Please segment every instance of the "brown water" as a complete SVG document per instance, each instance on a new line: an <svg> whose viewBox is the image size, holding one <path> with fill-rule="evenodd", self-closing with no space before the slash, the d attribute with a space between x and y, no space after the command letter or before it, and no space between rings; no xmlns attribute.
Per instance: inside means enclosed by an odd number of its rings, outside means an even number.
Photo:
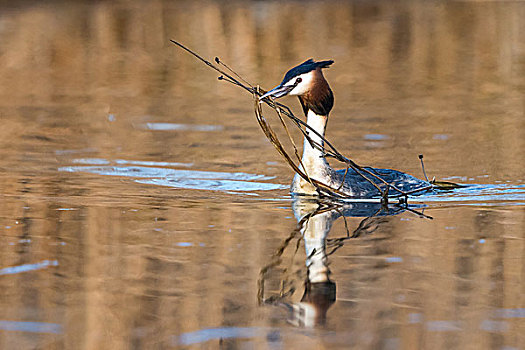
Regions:
<svg viewBox="0 0 525 350"><path fill-rule="evenodd" d="M0 349L158 349L163 348L292 349L525 349L525 156L525 2L160 2L22 2L0 4ZM408 210L352 204L341 208L291 200L287 190L293 174L260 131L253 115L251 96L217 79L215 73L167 41L173 37L210 59L218 55L248 79L268 89L278 83L287 69L309 58L336 60L326 75L337 97L328 128L328 139L360 164L396 168L421 176L417 154L425 154L427 172L434 177L472 185L452 193L418 198ZM283 100L301 114L296 99Z"/></svg>

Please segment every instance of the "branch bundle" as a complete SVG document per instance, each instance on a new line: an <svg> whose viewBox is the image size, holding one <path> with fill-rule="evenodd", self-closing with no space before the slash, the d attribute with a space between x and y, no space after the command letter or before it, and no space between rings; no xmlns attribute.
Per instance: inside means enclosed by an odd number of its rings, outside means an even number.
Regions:
<svg viewBox="0 0 525 350"><path fill-rule="evenodd" d="M356 199L341 190L341 185L337 188L328 185L318 180L310 178L304 170L299 152L287 126L284 116L294 124L313 147L321 151L325 157L330 157L346 165L345 177L351 168L360 176L372 184L378 190L377 194L386 202L393 197L400 197L406 202L409 195L430 190L435 187L432 182L427 186L408 191L401 190L378 175L363 167L343 155L325 138L299 118L294 115L289 107L269 98L259 99L266 92L258 86L253 86L216 57L215 64L208 61L178 42L171 40L171 42L188 52L211 68L220 73L219 80L224 80L243 89L251 94L254 100L254 109L257 121L267 138L295 172L315 187L320 195L341 199ZM261 111L263 102L275 112L293 147L294 154L290 155ZM327 145L324 147L310 137L309 133L315 134ZM389 196L389 190L394 190L395 194ZM371 179L378 180L378 184Z"/></svg>

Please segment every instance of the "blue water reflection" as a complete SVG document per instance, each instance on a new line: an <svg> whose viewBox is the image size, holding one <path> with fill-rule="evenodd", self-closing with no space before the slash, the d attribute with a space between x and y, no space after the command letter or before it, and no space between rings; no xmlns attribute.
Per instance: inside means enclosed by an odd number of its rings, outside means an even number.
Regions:
<svg viewBox="0 0 525 350"><path fill-rule="evenodd" d="M48 267L51 266L58 266L58 261L56 260L48 261L50 260L44 260L44 261L36 263L30 264L25 264L16 266L8 267L0 269L0 275L4 275L15 274L26 272L43 269Z"/></svg>
<svg viewBox="0 0 525 350"><path fill-rule="evenodd" d="M230 192L231 191L240 191L244 192L255 191L264 191L282 189L288 188L288 185L284 185L266 182L259 182L273 179L274 177L269 176L237 172L236 173L162 168L158 166L183 166L188 167L192 165L188 163L158 162L132 161L119 159L112 162L119 166L107 165L113 163L107 159L75 159L72 163L83 164L94 164L96 165L69 166L61 167L57 170L67 172L80 172L111 176L117 176L135 178L135 182L140 183L186 189L209 190ZM130 164L130 166L120 166L120 165Z"/></svg>
<svg viewBox="0 0 525 350"><path fill-rule="evenodd" d="M14 321L0 320L0 330L7 331L14 331L36 333L43 333L60 334L63 332L62 325L53 323L37 322L18 321Z"/></svg>

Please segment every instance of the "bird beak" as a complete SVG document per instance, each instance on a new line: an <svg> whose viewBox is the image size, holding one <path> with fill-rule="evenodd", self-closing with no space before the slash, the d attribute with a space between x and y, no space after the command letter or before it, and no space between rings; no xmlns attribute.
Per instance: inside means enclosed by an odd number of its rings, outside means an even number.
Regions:
<svg viewBox="0 0 525 350"><path fill-rule="evenodd" d="M279 85L261 96L259 99L261 100L268 97L273 97L276 99L284 96L288 94L295 86L293 85Z"/></svg>

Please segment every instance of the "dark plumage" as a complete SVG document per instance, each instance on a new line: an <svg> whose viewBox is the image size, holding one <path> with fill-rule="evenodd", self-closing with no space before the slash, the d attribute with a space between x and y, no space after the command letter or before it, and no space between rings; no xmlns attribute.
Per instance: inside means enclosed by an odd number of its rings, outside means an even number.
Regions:
<svg viewBox="0 0 525 350"><path fill-rule="evenodd" d="M335 61L331 60L321 61L316 62L312 59L309 59L301 64L289 70L285 75L280 85L283 85L290 80L295 77L309 72L315 69L320 68L328 68Z"/></svg>

